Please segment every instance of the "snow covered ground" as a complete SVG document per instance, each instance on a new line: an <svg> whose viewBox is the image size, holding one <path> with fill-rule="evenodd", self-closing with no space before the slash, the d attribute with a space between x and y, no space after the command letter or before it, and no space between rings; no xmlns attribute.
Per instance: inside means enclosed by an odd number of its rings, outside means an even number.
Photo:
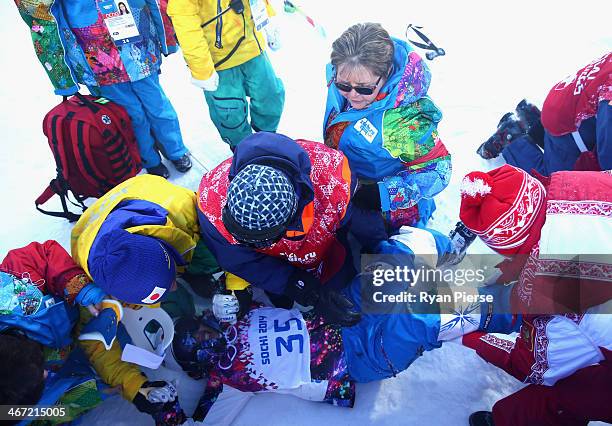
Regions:
<svg viewBox="0 0 612 426"><path fill-rule="evenodd" d="M329 58L331 42L351 24L366 21L380 22L393 35L402 37L408 22L424 26L425 33L448 54L429 63L434 77L429 93L445 114L439 132L453 156L454 174L450 185L438 198L438 208L432 226L446 233L457 220L459 202L458 183L469 170L489 170L499 163L481 161L474 149L493 132L502 114L513 109L523 96L540 106L552 84L611 49L612 43L609 21L612 5L608 0L568 1L431 1L300 0L299 5L327 30L327 38L321 38L299 15L286 15L278 7L283 48L270 56L286 88L286 108L278 131L290 136L320 140L325 96L324 66ZM236 425L264 424L268 425L357 424L396 425L411 424L466 425L469 412L490 408L494 402L520 388L519 382L479 359L472 351L450 344L426 354L397 378L358 386L356 406L353 410L306 402L283 395L259 395L251 399L235 420ZM42 215L34 209L34 201L54 175L54 163L41 127L43 115L59 101L35 56L26 27L12 2L0 3L0 34L5 43L5 53L0 56L0 69L2 73L0 119L3 142L0 151L0 185L3 200L0 212L0 255L35 240L56 239L69 250L70 225L65 221ZM189 73L180 53L165 59L162 82L180 117L184 138L193 155L209 169L230 155L210 121L202 93L189 83ZM145 425L152 421L116 397L86 417L85 424ZM188 174L179 176L170 165L171 181L195 190L204 170L198 163ZM180 385L182 405L193 408L201 384L183 378ZM473 252L488 252L479 242L473 246Z"/></svg>

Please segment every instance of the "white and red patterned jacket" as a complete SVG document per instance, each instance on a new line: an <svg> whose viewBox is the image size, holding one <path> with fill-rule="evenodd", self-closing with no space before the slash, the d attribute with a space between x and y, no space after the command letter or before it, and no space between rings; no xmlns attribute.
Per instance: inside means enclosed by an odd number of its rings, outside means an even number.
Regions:
<svg viewBox="0 0 612 426"><path fill-rule="evenodd" d="M608 172L564 172L553 173L544 184L547 192L544 208L530 231L530 236L522 252L528 255L514 257L513 263L522 265L514 291L512 305L515 312L523 313L523 321L518 338L501 338L497 335L474 333L464 337L463 344L476 350L481 357L505 370L520 380L528 383L550 385L580 369L612 357L612 175Z"/></svg>

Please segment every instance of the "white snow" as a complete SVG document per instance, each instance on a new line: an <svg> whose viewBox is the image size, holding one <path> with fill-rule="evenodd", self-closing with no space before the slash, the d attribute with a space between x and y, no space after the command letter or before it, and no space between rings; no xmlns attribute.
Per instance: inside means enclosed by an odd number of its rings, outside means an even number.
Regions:
<svg viewBox="0 0 612 426"><path fill-rule="evenodd" d="M325 93L324 65L329 59L331 42L351 24L366 21L380 22L391 34L402 38L408 22L424 26L424 31L447 55L429 62L433 75L430 95L444 113L439 133L453 156L454 173L450 185L437 199L438 207L432 226L446 233L458 218L459 186L464 174L472 170L488 170L502 163L498 161L485 162L474 151L494 130L500 117L525 97L540 106L553 84L612 48L609 18L612 14L612 3L606 0L574 1L533 0L495 1L428 1L302 0L297 3L328 31L325 40L298 15L286 15L277 7L282 49L269 55L286 87L286 105L279 131L293 137L321 140ZM354 410L313 403L282 395L258 395L251 399L235 420L235 425L263 424L267 425L358 424L399 425L407 424L466 425L468 415L475 410L490 409L494 402L520 388L518 381L479 359L471 350L448 343L440 349L427 353L397 378L358 386ZM0 152L0 185L2 189L0 255L35 240L56 239L69 250L70 225L66 221L42 215L34 209L34 200L55 175L53 160L41 127L43 115L59 101L35 56L26 27L12 2L0 3L0 33L6 45L0 61L2 71L0 128L3 136ZM189 83L189 74L180 53L164 59L162 82L179 115L185 141L195 157L210 169L231 153L221 141L210 120L202 93ZM85 417L84 424L145 425L153 422L116 396ZM171 181L195 190L204 171L198 164L187 174L180 177L170 164ZM202 385L183 377L180 386L182 404L192 409ZM472 246L472 252L489 252L479 241Z"/></svg>

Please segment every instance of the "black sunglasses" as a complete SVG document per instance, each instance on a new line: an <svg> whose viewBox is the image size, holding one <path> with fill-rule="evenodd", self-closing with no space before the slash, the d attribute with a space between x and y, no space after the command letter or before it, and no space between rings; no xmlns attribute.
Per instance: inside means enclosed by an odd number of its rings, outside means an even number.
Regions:
<svg viewBox="0 0 612 426"><path fill-rule="evenodd" d="M346 93L350 92L354 89L358 94L367 96L372 95L382 78L382 74L378 79L373 87L355 87L348 84L340 83L337 81L337 77L334 78L334 83L337 89L341 91Z"/></svg>

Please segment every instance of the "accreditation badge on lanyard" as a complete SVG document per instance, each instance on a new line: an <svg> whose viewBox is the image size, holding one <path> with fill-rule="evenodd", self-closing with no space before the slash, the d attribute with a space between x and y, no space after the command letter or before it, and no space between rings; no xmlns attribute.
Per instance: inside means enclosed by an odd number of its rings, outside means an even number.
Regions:
<svg viewBox="0 0 612 426"><path fill-rule="evenodd" d="M265 0L249 0L251 10L256 31L259 31L269 23L269 19L266 8L266 4Z"/></svg>
<svg viewBox="0 0 612 426"><path fill-rule="evenodd" d="M108 30L114 42L118 47L129 43L140 41L142 38L139 32L129 4L127 0L98 0L98 6Z"/></svg>

